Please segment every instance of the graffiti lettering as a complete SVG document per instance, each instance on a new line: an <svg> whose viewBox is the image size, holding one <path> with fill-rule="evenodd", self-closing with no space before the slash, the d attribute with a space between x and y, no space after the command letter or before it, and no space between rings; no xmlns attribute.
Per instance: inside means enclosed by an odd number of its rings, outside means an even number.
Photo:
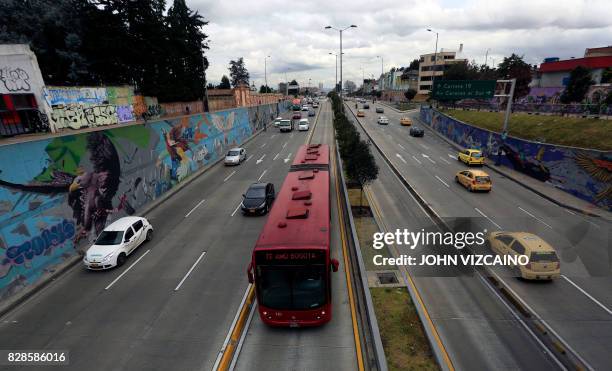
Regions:
<svg viewBox="0 0 612 371"><path fill-rule="evenodd" d="M116 107L113 105L103 105L97 106L90 107L83 109L84 115L89 127L110 125L118 123L116 111Z"/></svg>
<svg viewBox="0 0 612 371"><path fill-rule="evenodd" d="M75 224L71 221L65 220L47 229L42 230L41 234L33 238L18 245L9 247L6 251L5 256L1 265L13 264L11 265L19 265L23 264L27 261L31 261L37 256L43 255L48 250L57 246L62 245L65 241L70 240L75 236Z"/></svg>
<svg viewBox="0 0 612 371"><path fill-rule="evenodd" d="M45 99L47 100L48 104L53 106L58 105L87 104L104 104L107 100L107 93L105 88L77 88L55 87L48 87L44 92Z"/></svg>
<svg viewBox="0 0 612 371"><path fill-rule="evenodd" d="M117 113L118 121L122 123L123 122L125 122L134 121L135 119L132 106L130 105L119 105L121 106L117 106Z"/></svg>
<svg viewBox="0 0 612 371"><path fill-rule="evenodd" d="M0 80L2 80L6 89L13 92L22 90L23 91L30 91L29 76L26 71L20 68L15 68L5 67L0 70Z"/></svg>
<svg viewBox="0 0 612 371"><path fill-rule="evenodd" d="M115 105L105 105L85 107L77 105L71 105L64 107L54 107L51 117L54 124L57 128L67 128L78 129L84 127L90 127L110 125L119 123Z"/></svg>

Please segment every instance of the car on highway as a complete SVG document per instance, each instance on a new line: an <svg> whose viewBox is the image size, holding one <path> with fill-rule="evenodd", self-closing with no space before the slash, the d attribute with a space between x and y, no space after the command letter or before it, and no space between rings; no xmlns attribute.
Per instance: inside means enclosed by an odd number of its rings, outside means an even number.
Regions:
<svg viewBox="0 0 612 371"><path fill-rule="evenodd" d="M292 121L287 119L282 119L279 124L279 128L280 132L292 131L293 129L293 125Z"/></svg>
<svg viewBox="0 0 612 371"><path fill-rule="evenodd" d="M463 162L468 165L484 165L484 157L481 151L477 149L467 149L459 152L458 157L458 161Z"/></svg>
<svg viewBox="0 0 612 371"><path fill-rule="evenodd" d="M363 105L363 109L369 109L369 104L365 103Z"/></svg>
<svg viewBox="0 0 612 371"><path fill-rule="evenodd" d="M268 212L275 198L275 194L274 185L271 183L254 183L249 186L247 192L243 195L243 199L241 203L241 209L244 215L262 215Z"/></svg>
<svg viewBox="0 0 612 371"><path fill-rule="evenodd" d="M492 182L490 176L486 172L479 170L469 170L463 170L458 172L455 177L455 181L465 187L468 191L472 192L477 191L483 191L490 192L492 188Z"/></svg>
<svg viewBox="0 0 612 371"><path fill-rule="evenodd" d="M242 161L246 160L246 150L243 148L236 147L229 150L225 157L224 162L225 165L239 165Z"/></svg>
<svg viewBox="0 0 612 371"><path fill-rule="evenodd" d="M153 237L153 227L144 217L131 216L120 218L105 228L96 239L93 245L88 248L84 255L83 262L86 268L92 270L103 270L123 265L132 252L145 241L150 241Z"/></svg>
<svg viewBox="0 0 612 371"><path fill-rule="evenodd" d="M297 112L293 114L292 119L297 120L301 119L302 117L300 112Z"/></svg>
<svg viewBox="0 0 612 371"><path fill-rule="evenodd" d="M513 232L497 231L489 233L487 240L491 249L496 253L500 255L513 255L511 256L525 255L529 257L527 265L517 265L512 268L519 278L530 280L552 280L560 277L560 261L554 249L548 243L538 236L531 233L523 232Z"/></svg>
<svg viewBox="0 0 612 371"><path fill-rule="evenodd" d="M316 112L312 109L311 108L308 112L308 116L311 117L315 116L316 114Z"/></svg>
<svg viewBox="0 0 612 371"><path fill-rule="evenodd" d="M319 103L316 101L314 101L312 106L314 107L312 108L317 108L319 107Z"/></svg>
<svg viewBox="0 0 612 371"><path fill-rule="evenodd" d="M302 106L301 111L308 111L309 109L308 104L307 106L306 104Z"/></svg>
<svg viewBox="0 0 612 371"><path fill-rule="evenodd" d="M377 123L380 125L388 125L389 123L389 121L387 117L385 116L379 116L377 120Z"/></svg>
<svg viewBox="0 0 612 371"><path fill-rule="evenodd" d="M304 118L305 119L301 119L298 124L298 131L308 131L309 129L309 123L308 119Z"/></svg>
<svg viewBox="0 0 612 371"><path fill-rule="evenodd" d="M409 135L415 137L423 137L424 135L424 129L420 127L416 126L412 126L409 131Z"/></svg>
<svg viewBox="0 0 612 371"><path fill-rule="evenodd" d="M400 125L405 126L411 126L412 124L412 120L408 117L405 116L400 118Z"/></svg>
<svg viewBox="0 0 612 371"><path fill-rule="evenodd" d="M377 113L384 113L384 109L381 107L377 107L375 111Z"/></svg>
<svg viewBox="0 0 612 371"><path fill-rule="evenodd" d="M282 117L277 117L274 121L274 127L278 128L281 120L282 120Z"/></svg>
<svg viewBox="0 0 612 371"><path fill-rule="evenodd" d="M358 110L357 113L357 117L365 117L365 112L362 110Z"/></svg>

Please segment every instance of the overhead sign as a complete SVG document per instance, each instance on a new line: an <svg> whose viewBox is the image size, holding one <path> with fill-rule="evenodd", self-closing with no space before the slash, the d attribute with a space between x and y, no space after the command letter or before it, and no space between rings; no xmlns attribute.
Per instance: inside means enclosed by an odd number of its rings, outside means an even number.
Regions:
<svg viewBox="0 0 612 371"><path fill-rule="evenodd" d="M491 99L494 95L496 84L496 80L439 80L434 81L433 94L433 98L437 100L448 100L471 99Z"/></svg>

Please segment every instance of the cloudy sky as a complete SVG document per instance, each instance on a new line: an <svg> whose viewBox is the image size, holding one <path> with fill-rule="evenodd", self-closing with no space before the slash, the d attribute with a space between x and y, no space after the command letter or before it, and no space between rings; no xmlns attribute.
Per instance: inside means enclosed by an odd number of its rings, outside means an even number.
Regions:
<svg viewBox="0 0 612 371"><path fill-rule="evenodd" d="M431 28L439 33L438 48L456 51L463 43L463 57L483 64L488 49L488 64L497 64L505 56L515 53L525 56L527 63L538 64L544 57L555 56L563 58L582 57L585 48L612 45L612 0L421 0L311 0L293 1L283 0L188 0L188 4L210 22L204 29L210 38L208 56L211 65L207 73L208 80L216 84L227 70L229 60L243 56L248 69L257 86L264 83L264 57L268 55L268 84L276 88L280 81L295 79L302 85L323 83L327 87L333 86L335 70L335 57L328 52L339 53L339 32L325 29L326 24L341 28L354 24L359 27L350 29L343 34L343 49L344 53L343 80L361 81L362 77L380 76L382 60L376 56L382 56L385 70L407 65L421 54L434 52L435 34L425 30Z"/></svg>

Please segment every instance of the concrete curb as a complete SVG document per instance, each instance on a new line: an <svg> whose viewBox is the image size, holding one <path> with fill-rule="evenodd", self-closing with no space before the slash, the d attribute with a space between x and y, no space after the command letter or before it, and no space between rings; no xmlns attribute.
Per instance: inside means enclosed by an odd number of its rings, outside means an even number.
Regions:
<svg viewBox="0 0 612 371"><path fill-rule="evenodd" d="M385 102L381 101L376 101L376 103L383 105L394 111L398 113L410 113L415 111L419 111L421 109L417 108L409 110L400 110L392 106Z"/></svg>
<svg viewBox="0 0 612 371"><path fill-rule="evenodd" d="M541 197L544 198L558 206L592 217L598 217L610 221L606 216L601 215L566 204L542 192L502 170L499 167L485 163L485 166L499 174L504 176ZM457 150L462 150L465 149L449 139L436 131L428 124L417 117L416 119L425 127Z"/></svg>
<svg viewBox="0 0 612 371"><path fill-rule="evenodd" d="M24 291L22 294L17 294L15 298L8 299L6 304L0 307L0 318L4 316L29 299L74 267L81 261L83 254L78 248L77 253L58 265L50 276L43 279ZM150 203L136 212L140 215L146 215L151 212L164 202L191 183L200 176L222 161L223 156L214 162L200 169L191 175L185 180ZM241 145L245 145L257 137L264 129L260 129L254 133L251 137L244 141Z"/></svg>

